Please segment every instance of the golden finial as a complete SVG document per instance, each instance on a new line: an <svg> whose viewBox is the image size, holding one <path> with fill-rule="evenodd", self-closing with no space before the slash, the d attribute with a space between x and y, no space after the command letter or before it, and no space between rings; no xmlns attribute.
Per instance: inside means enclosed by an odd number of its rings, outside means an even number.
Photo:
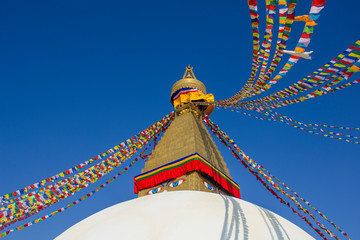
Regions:
<svg viewBox="0 0 360 240"><path fill-rule="evenodd" d="M189 79L187 78L195 79L197 80L193 72L193 66L192 68L189 64L187 68L186 66L186 70L184 74L183 79Z"/></svg>
<svg viewBox="0 0 360 240"><path fill-rule="evenodd" d="M199 90L203 93L206 94L206 88L204 84L201 81L197 80L193 72L193 67L192 67L189 65L186 69L183 78L178 81L173 85L171 93L171 97L177 91L183 88L194 88Z"/></svg>

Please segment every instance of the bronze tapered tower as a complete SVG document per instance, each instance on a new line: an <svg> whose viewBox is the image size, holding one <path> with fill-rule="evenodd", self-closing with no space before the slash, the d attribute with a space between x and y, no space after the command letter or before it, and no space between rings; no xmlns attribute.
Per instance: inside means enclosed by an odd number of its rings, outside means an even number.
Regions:
<svg viewBox="0 0 360 240"><path fill-rule="evenodd" d="M153 194L164 191L192 190L196 191L215 192L228 195L240 196L238 185L232 181L225 163L212 138L203 123L201 119L204 113L212 113L213 106L198 106L194 103L201 101L210 102L214 100L212 94L206 94L206 89L203 83L196 79L191 67L187 67L183 78L174 84L171 93L171 101L176 110L176 117L167 130L146 163L141 175L135 176L135 191L140 197L149 194Z"/></svg>

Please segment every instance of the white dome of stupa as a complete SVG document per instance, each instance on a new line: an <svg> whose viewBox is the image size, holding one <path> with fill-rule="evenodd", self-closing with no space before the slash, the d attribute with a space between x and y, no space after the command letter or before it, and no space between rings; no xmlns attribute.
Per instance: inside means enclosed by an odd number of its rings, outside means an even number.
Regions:
<svg viewBox="0 0 360 240"><path fill-rule="evenodd" d="M175 191L160 193L143 197L117 204L101 211L81 221L67 230L54 240L100 240L110 239L139 240L176 240L193 239L220 240L237 239L266 240L271 239L294 240L315 239L297 226L276 214L268 210L238 198L217 194L198 191Z"/></svg>

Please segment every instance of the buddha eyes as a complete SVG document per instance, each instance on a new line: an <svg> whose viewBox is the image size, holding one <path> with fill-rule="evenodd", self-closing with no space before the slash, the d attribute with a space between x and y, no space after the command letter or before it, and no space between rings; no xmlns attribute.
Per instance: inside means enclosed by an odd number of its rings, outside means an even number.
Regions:
<svg viewBox="0 0 360 240"><path fill-rule="evenodd" d="M147 195L150 195L155 194L161 191L161 189L162 191L164 186L165 187L172 187L170 188L176 187L183 183L186 180L184 179L180 179L176 181L174 181L170 183L169 182L161 184L163 186L162 188L160 185L159 187L149 190L147 193Z"/></svg>
<svg viewBox="0 0 360 240"><path fill-rule="evenodd" d="M203 183L209 190L213 191L214 189L214 187L205 181L203 181Z"/></svg>
<svg viewBox="0 0 360 240"><path fill-rule="evenodd" d="M184 181L184 179L180 179L178 180L173 182L168 185L170 187L176 187L183 183Z"/></svg>
<svg viewBox="0 0 360 240"><path fill-rule="evenodd" d="M216 192L214 193L219 193L221 195L228 195L223 191L224 190L216 186L214 186L205 181L203 181L203 184L211 191Z"/></svg>
<svg viewBox="0 0 360 240"><path fill-rule="evenodd" d="M159 187L148 191L147 195L150 195L155 194L162 190L162 187Z"/></svg>

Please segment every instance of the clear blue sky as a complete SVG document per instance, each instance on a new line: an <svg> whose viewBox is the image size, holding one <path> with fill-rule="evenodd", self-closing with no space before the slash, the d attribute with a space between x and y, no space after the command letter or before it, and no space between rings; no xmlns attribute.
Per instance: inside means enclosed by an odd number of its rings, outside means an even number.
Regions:
<svg viewBox="0 0 360 240"><path fill-rule="evenodd" d="M1 106L0 131L0 195L7 193L50 176L86 160L121 142L157 121L172 110L169 97L172 84L183 76L186 65L191 64L196 75L218 99L228 98L239 90L250 74L252 47L250 20L246 1L169 1L21 1L1 1L0 6L0 102ZM358 183L360 146L309 134L279 123L261 121L223 110L216 110L211 116L212 120L230 135L247 154L270 170L341 227L354 239L360 239L358 222L360 193ZM329 1L319 20L308 49L314 51L312 61L302 59L275 90L288 85L322 66L357 40L360 36L358 26L360 1ZM137 197L133 192L133 176L140 173L143 163L139 162L136 166L93 197L55 217L10 235L7 239L52 239L77 222L107 207ZM360 100L360 86L355 86L302 103L282 108L279 112L306 123L318 123L356 127L360 126L360 116L358 104ZM231 155L226 148L219 147L229 167L231 175L240 185L243 199L272 210L303 228L313 236L318 237L303 221L275 199ZM296 23L288 46L295 46L302 23ZM298 16L308 11L311 1L299 1ZM39 215L56 210L70 201L66 200ZM84 194L86 190L69 200L73 201ZM264 18L263 5L259 10ZM359 132L348 132L360 136Z"/></svg>

